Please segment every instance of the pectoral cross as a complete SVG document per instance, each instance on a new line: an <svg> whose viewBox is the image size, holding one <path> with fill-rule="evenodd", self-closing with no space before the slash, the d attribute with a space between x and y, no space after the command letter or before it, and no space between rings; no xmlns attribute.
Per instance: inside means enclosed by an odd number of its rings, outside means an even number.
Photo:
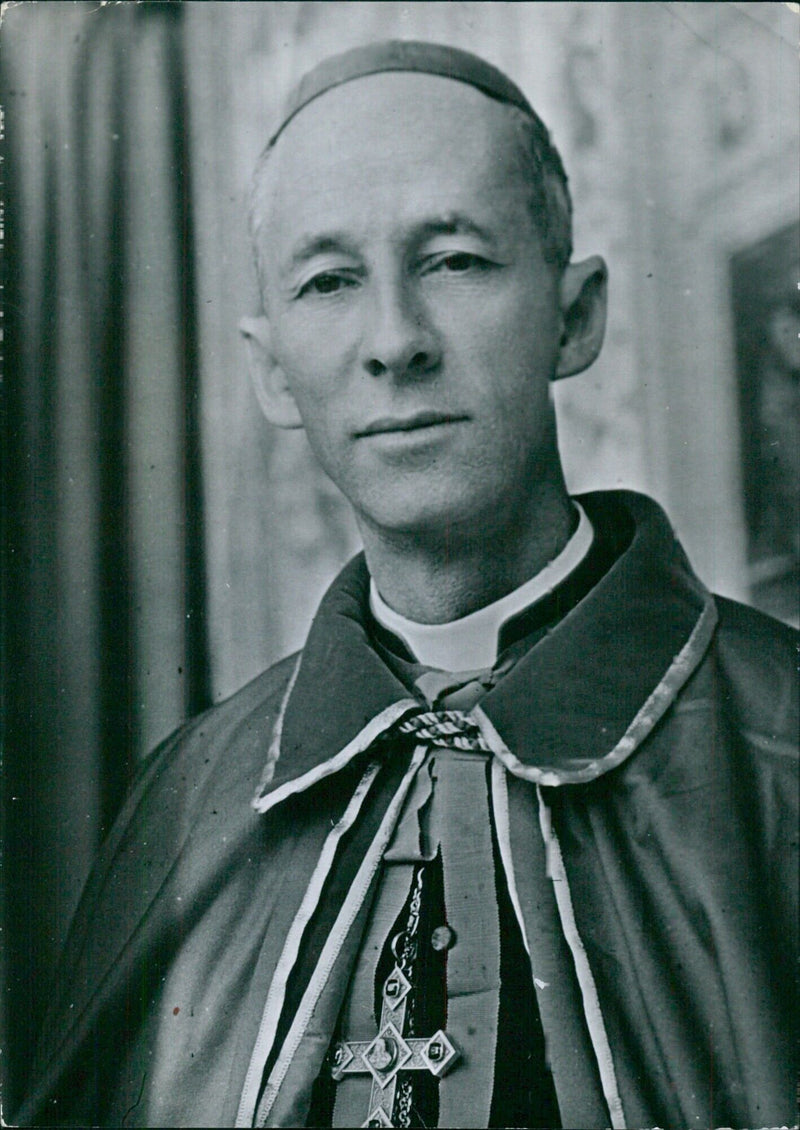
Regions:
<svg viewBox="0 0 800 1130"><path fill-rule="evenodd" d="M460 1017L462 1047L442 1028L427 1037L416 1036L412 984L418 985L417 961L424 866L417 869L404 929L390 941L395 963L383 985L377 1035L367 1040L342 1040L332 1049L331 1075L338 1083L350 1075L372 1076L366 1127L411 1126L413 1091L405 1072L426 1072L440 1079L463 1057L465 1069L463 1082L442 1107L442 1090L439 1097L442 1125L467 1125L466 1121L447 1121L454 1114L475 1106L475 1090L490 1097L495 1040L492 1022L496 1022L499 987L499 938L493 879L490 899L483 899L473 873L476 859L485 861L479 874L494 876L485 763L491 752L477 722L460 710L422 712L401 722L394 732L443 752L444 783L436 786L443 794L445 889L449 882L451 914L458 916L469 903L470 911L462 926L439 926L432 934L447 934L448 939L428 939L435 950L449 948L460 932L463 939L448 967L447 982L469 990L474 986L489 1010L488 1020L474 1007L475 1024L464 1025L464 1001L453 1004L453 1013ZM337 1098L335 1125L353 1125L353 1108ZM486 1053L477 1054L471 1045L476 1028L484 1028L488 1034ZM372 999L372 979L358 981L363 1018L366 999ZM485 904L489 907L492 929L484 928ZM469 939L477 916L478 945ZM458 851L461 840L468 844L466 851ZM484 947L492 960L477 960L484 957Z"/></svg>
<svg viewBox="0 0 800 1130"><path fill-rule="evenodd" d="M337 1081L347 1074L371 1074L372 1082L368 1119L361 1125L368 1127L391 1127L399 1071L427 1071L439 1078L457 1062L459 1053L448 1035L440 1029L428 1038L404 1037L406 1003L411 984L397 964L384 982L382 994L382 1005L378 1034L370 1041L339 1042L333 1051L331 1076Z"/></svg>

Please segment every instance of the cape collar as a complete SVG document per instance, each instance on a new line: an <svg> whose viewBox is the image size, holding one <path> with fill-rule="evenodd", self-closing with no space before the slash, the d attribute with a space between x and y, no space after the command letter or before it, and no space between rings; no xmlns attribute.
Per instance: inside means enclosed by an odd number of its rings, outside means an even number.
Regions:
<svg viewBox="0 0 800 1130"><path fill-rule="evenodd" d="M596 530L632 520L635 530L630 544L591 592L490 691L474 712L499 757L511 772L542 784L557 785L590 780L610 770L630 755L659 719L705 653L717 620L713 600L692 570L661 508L643 495L620 491L584 495L579 498ZM402 715L418 705L370 645L365 622L370 579L361 554L347 565L322 600L282 710L275 772L255 804L263 809L341 768Z"/></svg>

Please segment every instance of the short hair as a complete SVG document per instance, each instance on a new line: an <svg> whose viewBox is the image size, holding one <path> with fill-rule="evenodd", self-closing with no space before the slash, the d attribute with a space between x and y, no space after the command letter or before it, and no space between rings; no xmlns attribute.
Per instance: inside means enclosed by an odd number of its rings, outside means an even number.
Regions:
<svg viewBox="0 0 800 1130"><path fill-rule="evenodd" d="M524 171L529 183L529 209L540 239L545 260L562 272L570 261L573 249L572 232L572 202L567 175L560 154L552 142L549 132L538 117L533 118L516 106L508 105L506 111L512 118L521 144Z"/></svg>
<svg viewBox="0 0 800 1130"><path fill-rule="evenodd" d="M567 175L560 154L552 142L549 132L539 117L516 104L501 100L505 112L510 115L520 147L523 175L528 179L530 215L540 239L544 260L561 273L569 262L572 254L572 204ZM267 210L266 185L271 153L280 131L271 138L260 154L253 173L248 205L248 220L257 277L263 294L265 286L259 247L259 238Z"/></svg>

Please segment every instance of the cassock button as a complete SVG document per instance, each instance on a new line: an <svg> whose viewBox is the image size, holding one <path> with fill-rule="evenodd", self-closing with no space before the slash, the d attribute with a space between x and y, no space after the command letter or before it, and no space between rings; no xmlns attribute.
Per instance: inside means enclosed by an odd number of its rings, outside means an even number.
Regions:
<svg viewBox="0 0 800 1130"><path fill-rule="evenodd" d="M434 950L438 952L444 951L450 949L455 943L456 939L455 932L448 926L444 925L434 929L431 935L431 945Z"/></svg>

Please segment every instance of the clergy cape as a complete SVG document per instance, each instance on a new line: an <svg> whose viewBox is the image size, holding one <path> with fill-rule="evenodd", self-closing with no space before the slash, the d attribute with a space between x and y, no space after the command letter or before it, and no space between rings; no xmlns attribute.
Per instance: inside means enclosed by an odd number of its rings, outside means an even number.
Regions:
<svg viewBox="0 0 800 1130"><path fill-rule="evenodd" d="M474 712L495 753L491 792L501 850L531 964L563 1126L758 1127L795 1123L797 863L797 715L794 632L757 612L710 595L693 574L661 510L644 496L615 491L580 498L595 527L633 520L633 540L601 582L488 693ZM416 704L371 648L365 627L368 575L359 557L337 578L319 608L302 655L285 660L169 738L146 763L88 881L55 984L21 1123L147 1126L304 1125L374 896L382 834L390 827L412 754L384 749L376 763L374 738Z"/></svg>

